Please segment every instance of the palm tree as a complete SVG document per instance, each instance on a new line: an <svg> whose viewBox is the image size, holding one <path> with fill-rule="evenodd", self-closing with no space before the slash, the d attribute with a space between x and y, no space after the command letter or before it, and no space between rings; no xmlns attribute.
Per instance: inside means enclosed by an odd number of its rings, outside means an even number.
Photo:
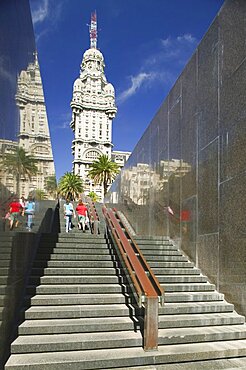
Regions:
<svg viewBox="0 0 246 370"><path fill-rule="evenodd" d="M45 189L49 195L51 195L54 199L57 195L57 183L56 176L54 175L50 175L52 176L48 176L45 180Z"/></svg>
<svg viewBox="0 0 246 370"><path fill-rule="evenodd" d="M90 197L93 202L97 202L99 198L97 194L93 191L91 191L88 195L89 199Z"/></svg>
<svg viewBox="0 0 246 370"><path fill-rule="evenodd" d="M115 178L118 173L120 172L118 164L117 164L110 159L109 159L107 155L101 155L98 159L98 160L93 162L90 166L90 170L88 174L94 181L95 184L98 184L103 185L104 195L107 193L108 187L112 182Z"/></svg>
<svg viewBox="0 0 246 370"><path fill-rule="evenodd" d="M59 181L58 186L58 191L60 195L67 199L73 200L79 197L79 196L83 191L83 184L81 178L73 173L69 172L66 172L61 178Z"/></svg>
<svg viewBox="0 0 246 370"><path fill-rule="evenodd" d="M37 189L33 191L29 194L36 200L43 200L47 199L47 195L44 190L40 189Z"/></svg>
<svg viewBox="0 0 246 370"><path fill-rule="evenodd" d="M15 177L16 181L16 190L17 194L20 194L20 182L21 178L27 179L27 177L30 181L32 176L37 174L38 170L37 163L38 161L32 155L27 153L23 147L16 147L12 153L8 153L4 155L1 161L1 167L6 170L7 173L11 174Z"/></svg>

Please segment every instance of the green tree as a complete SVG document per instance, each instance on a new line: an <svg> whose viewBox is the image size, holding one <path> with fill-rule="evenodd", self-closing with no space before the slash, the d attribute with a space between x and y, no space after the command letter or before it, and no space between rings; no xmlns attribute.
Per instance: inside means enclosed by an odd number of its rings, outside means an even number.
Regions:
<svg viewBox="0 0 246 370"><path fill-rule="evenodd" d="M56 198L57 194L57 183L56 176L54 175L50 175L52 176L48 176L45 180L45 186L44 186L46 191L51 197Z"/></svg>
<svg viewBox="0 0 246 370"><path fill-rule="evenodd" d="M22 178L31 180L31 177L37 174L38 170L37 164L37 160L31 155L26 152L23 147L16 147L12 153L8 153L4 155L1 161L1 167L6 170L7 173L11 174L15 177L16 183L16 191L19 196L20 194L20 181Z"/></svg>
<svg viewBox="0 0 246 370"><path fill-rule="evenodd" d="M93 202L97 202L99 198L97 194L93 191L92 191L88 194L88 198L89 196Z"/></svg>
<svg viewBox="0 0 246 370"><path fill-rule="evenodd" d="M66 199L74 200L79 197L79 196L83 191L83 184L81 178L73 173L69 172L66 172L61 178L59 181L58 186L58 193L63 197Z"/></svg>
<svg viewBox="0 0 246 370"><path fill-rule="evenodd" d="M101 155L99 158L90 165L90 170L88 174L94 181L95 184L103 185L104 195L107 193L108 187L112 182L120 171L118 165L110 159L109 159L107 155Z"/></svg>
<svg viewBox="0 0 246 370"><path fill-rule="evenodd" d="M30 197L31 196L36 200L43 200L47 199L47 195L44 190L40 189L37 189L33 191L30 193Z"/></svg>

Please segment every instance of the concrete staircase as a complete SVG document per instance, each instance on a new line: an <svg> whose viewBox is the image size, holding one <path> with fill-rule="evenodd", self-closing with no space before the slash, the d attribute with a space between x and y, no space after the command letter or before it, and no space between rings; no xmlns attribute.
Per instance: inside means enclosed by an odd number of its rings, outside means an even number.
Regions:
<svg viewBox="0 0 246 370"><path fill-rule="evenodd" d="M159 351L144 352L142 348L142 337L127 286L111 249L106 243L102 235L93 236L88 232L84 234L75 229L70 233L64 233L64 223L61 218L62 231L56 243L44 238L43 247L39 250L28 289L27 301L31 306L25 310L25 320L19 327L19 336L12 344L10 357L4 369L52 370L97 369L182 369L191 370L208 369L246 369L246 328L243 317L234 312L232 305L225 302L222 294L216 293L215 288L169 240L135 237L147 260L161 283L165 288L165 307L160 307L159 338Z"/></svg>

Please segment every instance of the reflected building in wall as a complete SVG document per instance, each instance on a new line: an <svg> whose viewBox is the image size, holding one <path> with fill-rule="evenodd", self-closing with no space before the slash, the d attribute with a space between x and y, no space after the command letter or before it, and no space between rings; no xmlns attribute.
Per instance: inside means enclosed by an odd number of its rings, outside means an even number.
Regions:
<svg viewBox="0 0 246 370"><path fill-rule="evenodd" d="M209 278L220 292L224 293L227 299L232 302L240 313L246 314L245 274L246 244L245 232L246 204L245 190L246 186L246 98L245 87L246 65L246 30L245 26L246 12L246 0L226 0L210 27L159 109L134 149L125 167L110 189L112 197L108 196L108 200L119 201L117 208L123 210L137 233L150 236L154 235L169 236L179 242L183 250ZM149 185L147 203L142 205L131 202L133 196L129 179L134 174L139 163L145 163L157 173L154 177L151 171L146 171L146 181ZM152 186L151 178L157 178L159 174L161 186Z"/></svg>
<svg viewBox="0 0 246 370"><path fill-rule="evenodd" d="M33 176L30 181L21 181L21 195L26 195L38 189L45 190L45 177L54 175L55 171L47 116L40 70L36 52L34 55L34 62L29 64L26 70L21 71L17 84L16 102L19 108L19 119L20 125L18 137L19 141L19 146L23 147L27 153L30 153L37 161L38 172L37 175Z"/></svg>
<svg viewBox="0 0 246 370"><path fill-rule="evenodd" d="M151 168L148 164L142 163L138 163L137 165L132 167L129 169L123 169L121 176L122 182L121 193L124 201L134 203L138 205L144 205L148 203L150 194L150 189L155 189L157 192L161 184L160 175L153 170Z"/></svg>
<svg viewBox="0 0 246 370"><path fill-rule="evenodd" d="M1 52L0 63L0 126L1 156L13 152L18 145L23 146L27 153L35 156L38 161L38 175L32 178L30 183L27 181L21 181L21 195L27 196L30 191L38 188L44 190L44 177L54 173L54 165L52 153L42 84L39 67L36 55L36 48L29 2L28 0L2 0L0 3L0 30L2 37L0 37L0 48ZM4 199L11 193L16 191L16 180L12 174L6 174L6 170L1 170L0 174L1 190L0 198ZM32 126L34 123L34 131Z"/></svg>

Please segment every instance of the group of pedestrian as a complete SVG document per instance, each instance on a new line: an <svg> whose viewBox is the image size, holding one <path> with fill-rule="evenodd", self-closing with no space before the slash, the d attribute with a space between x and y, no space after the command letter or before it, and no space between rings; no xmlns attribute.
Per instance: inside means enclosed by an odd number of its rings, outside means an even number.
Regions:
<svg viewBox="0 0 246 370"><path fill-rule="evenodd" d="M26 217L26 230L31 231L33 224L33 220L35 209L35 203L34 198L30 197L26 200L23 195L19 200L16 196L13 200L12 200L8 207L8 209L5 218L7 220L9 220L9 229L12 230L18 227L18 225L23 223L23 217L27 216Z"/></svg>
<svg viewBox="0 0 246 370"><path fill-rule="evenodd" d="M64 215L66 222L65 228L67 233L72 230L72 221L73 215L75 219L77 216L78 228L78 229L83 231L85 234L86 230L87 225L88 227L89 221L88 214L88 210L86 206L82 201L83 200L79 200L77 205L74 212L74 209L73 204L68 200L67 199L64 205Z"/></svg>

